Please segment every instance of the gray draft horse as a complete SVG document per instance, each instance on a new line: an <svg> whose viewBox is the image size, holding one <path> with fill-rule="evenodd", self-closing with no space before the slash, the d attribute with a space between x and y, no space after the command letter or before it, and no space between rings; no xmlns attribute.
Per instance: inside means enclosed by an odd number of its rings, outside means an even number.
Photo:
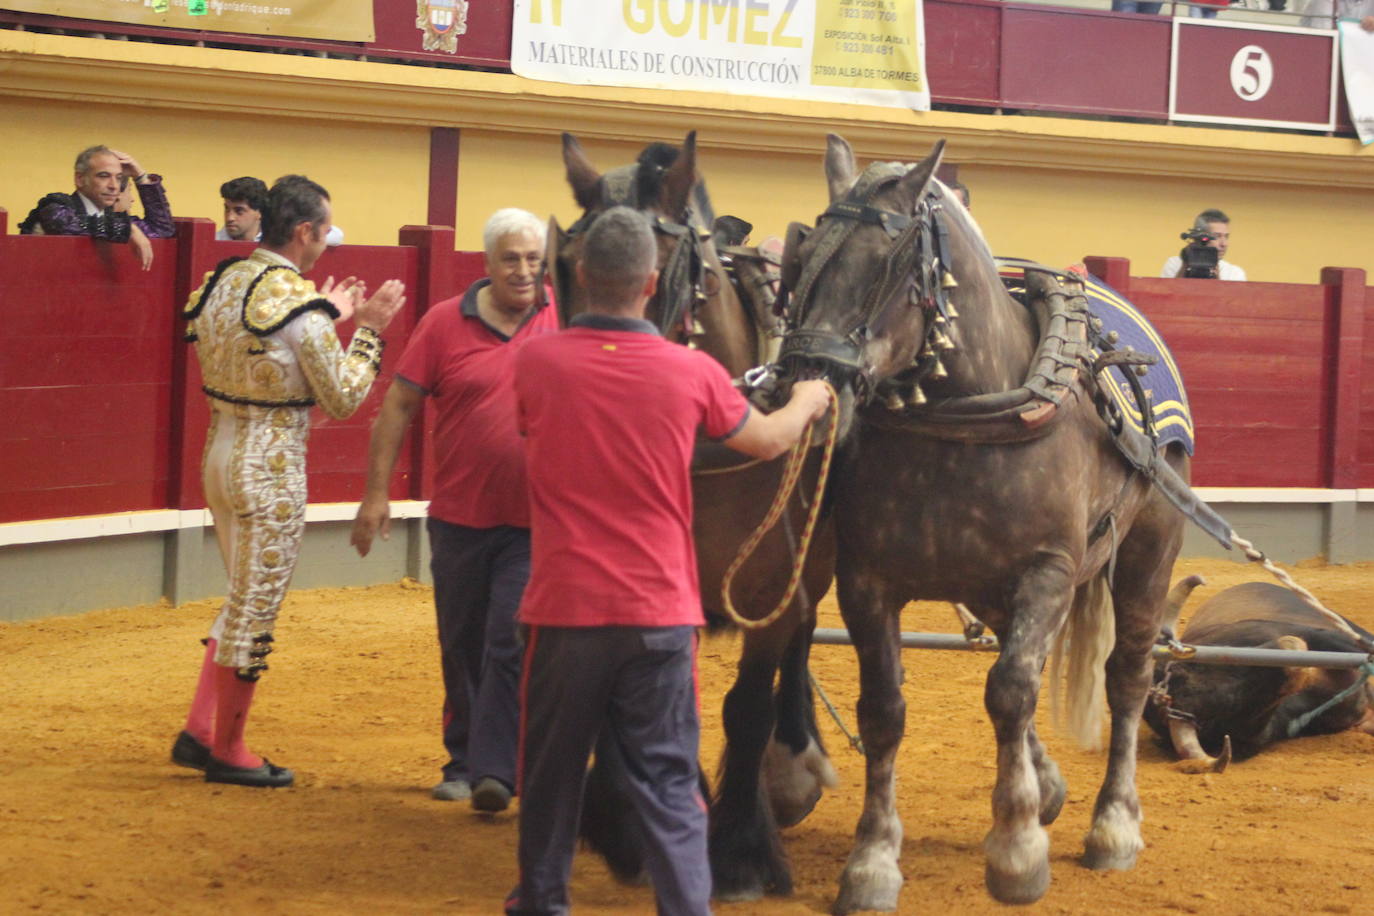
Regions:
<svg viewBox="0 0 1374 916"><path fill-rule="evenodd" d="M1110 758L1085 843L1084 864L1093 869L1130 869L1143 846L1135 774L1137 731L1151 676L1150 650L1157 637L1184 519L1120 453L1100 409L1094 354L1086 341L1093 318L1065 306L1073 297L1049 274L1027 273L1030 308L1010 297L973 218L934 176L944 144L916 167L876 162L859 175L850 145L832 134L824 163L831 203L813 231L793 225L782 269L793 296L781 359L781 381L823 374L841 390L843 448L830 486L836 514L838 599L862 669L858 719L867 757L865 801L835 907L836 912L895 909L903 879L898 861L903 831L894 807L894 759L904 731L899 613L910 599L963 602L998 635L1003 651L987 677L984 700L998 743L992 826L985 840L987 889L1000 902L1028 904L1046 893L1050 878L1048 833L1065 799L1066 784L1036 733L1034 714L1042 670L1058 633L1067 632L1071 703L1092 731L1101 723L1087 687L1104 666L1110 717ZM1187 456L1173 444L1162 454L1146 450L1187 480ZM1037 346L1050 338L1063 345L1048 356Z"/></svg>
<svg viewBox="0 0 1374 916"><path fill-rule="evenodd" d="M726 746L710 811L710 852L716 898L738 900L791 892L791 877L778 829L801 822L836 779L817 732L807 664L817 603L830 588L834 559L833 528L822 518L803 567L801 585L782 617L766 628L745 630L737 678L725 699L723 714ZM645 312L669 340L700 347L736 377L761 362L768 347L765 329L774 319L755 303L746 305L723 269L714 239L703 230L714 222L705 185L697 172L694 132L680 149L662 144L648 146L635 164L601 174L572 135L562 137L567 178L584 215L565 232L554 221L550 227L548 263L563 321L586 309L586 291L578 285L574 268L586 226L610 205L629 205L652 221L660 247L660 283ZM784 462L752 463L721 445L699 444L693 469L694 535L703 607L713 627L728 623L721 597L721 582L738 549L765 514L778 486ZM784 595L811 491L816 479L819 451L815 450L779 526L763 540L734 583L733 602L742 616L758 620ZM632 878L640 868L634 823L624 820L632 808L619 802L614 769L620 757L602 741L589 780L582 834L622 878Z"/></svg>

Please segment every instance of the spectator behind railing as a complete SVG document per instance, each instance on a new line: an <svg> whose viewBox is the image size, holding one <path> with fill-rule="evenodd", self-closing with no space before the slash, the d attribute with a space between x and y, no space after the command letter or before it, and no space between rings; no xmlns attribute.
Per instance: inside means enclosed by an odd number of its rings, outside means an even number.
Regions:
<svg viewBox="0 0 1374 916"><path fill-rule="evenodd" d="M1162 6L1162 0L1155 2L1148 0L1112 0L1111 8L1113 11L1146 14L1150 15L1159 14Z"/></svg>
<svg viewBox="0 0 1374 916"><path fill-rule="evenodd" d="M176 231L160 175L147 173L131 156L99 144L82 151L75 160L74 175L75 190L71 193L54 192L44 196L19 225L20 234L85 235L106 241L132 244L144 270L150 269L153 254L149 238L171 238ZM144 218L132 217L128 210L129 198L125 193L129 181L135 182L144 210Z"/></svg>
<svg viewBox="0 0 1374 916"><path fill-rule="evenodd" d="M1299 24L1304 27L1323 29L1334 28L1336 20L1347 19L1358 19L1364 30L1374 32L1374 0L1334 0L1335 7L1333 11L1333 0L1307 0L1302 9L1303 16Z"/></svg>
<svg viewBox="0 0 1374 916"><path fill-rule="evenodd" d="M1215 268L1211 278L1232 281L1246 281L1247 277L1243 269L1223 259L1229 247L1229 217L1220 209L1208 209L1201 212L1195 219L1191 232L1183 234L1189 241L1189 248L1217 248ZM1204 275L1192 264L1188 265L1190 269L1185 272L1184 251L1180 254L1167 259L1159 275L1164 278L1189 277L1198 278ZM1189 259L1195 262L1206 259Z"/></svg>
<svg viewBox="0 0 1374 916"><path fill-rule="evenodd" d="M246 176L228 181L221 185L220 192L223 200L225 225L217 231L215 236L216 240L257 241L261 239L261 228L264 206L268 196L268 186L258 178ZM331 225L326 238L326 244L331 247L342 245L345 234L340 227Z"/></svg>

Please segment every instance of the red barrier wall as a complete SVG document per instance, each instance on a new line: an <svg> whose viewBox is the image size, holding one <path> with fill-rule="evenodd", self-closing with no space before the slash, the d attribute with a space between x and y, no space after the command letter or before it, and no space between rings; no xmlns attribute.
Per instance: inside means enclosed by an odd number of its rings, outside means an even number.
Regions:
<svg viewBox="0 0 1374 916"><path fill-rule="evenodd" d="M6 211L0 214L0 399L0 522L167 508L203 507L198 468L208 414L195 359L181 337L180 307L220 259L252 250L244 243L215 242L209 220L179 218L177 239L156 241L152 271L141 272L128 248L85 239L5 235ZM1133 301L1165 335L1184 374L1198 436L1193 481L1207 486L1374 487L1374 345L1374 320L1363 270L1327 268L1315 285L1132 278L1123 259L1088 258L1089 268ZM382 377L366 404L351 418L336 422L315 411L309 461L311 502L351 502L360 498L366 474L368 430L415 322L432 305L458 295L485 272L480 253L454 252L452 228L403 227L398 247L345 246L325 252L310 278L357 276L373 288L393 276L407 283L407 307L388 330ZM432 417L428 411L401 453L390 491L393 499L426 499L432 488Z"/></svg>
<svg viewBox="0 0 1374 916"><path fill-rule="evenodd" d="M1350 488L1374 485L1374 406L1362 408L1374 394L1374 354L1368 353L1364 341L1373 339L1363 305L1367 296L1363 270L1329 268L1321 272L1321 285L1228 282L1129 277L1129 263L1123 259L1088 258L1088 268L1132 301L1157 327L1167 341L1184 377L1197 432L1192 482L1205 486L1316 487Z"/></svg>
<svg viewBox="0 0 1374 916"><path fill-rule="evenodd" d="M174 316L172 296L176 257L175 242L155 240L152 270L143 272L127 246L75 238L0 236L0 369L0 462L0 522L165 507L170 463L169 438Z"/></svg>
<svg viewBox="0 0 1374 916"><path fill-rule="evenodd" d="M178 238L156 241L152 271L142 272L128 248L87 239L5 235L6 212L0 209L0 310L9 317L0 329L0 461L0 522L167 508L203 508L199 463L209 414L192 348L182 341L181 306L220 260L252 252L251 244L215 241L209 220L178 219ZM409 244L394 247L348 246L327 250L309 277L320 284L328 277L356 276L373 289L389 278L407 283L407 306L387 330L382 375L366 403L349 420L333 420L315 411L309 451L309 499L313 502L356 501L362 495L370 425L415 322L429 303L482 272L480 255L452 252L453 229L408 226L401 232ZM418 438L412 438L399 457L390 492L394 499L426 498ZM352 333L351 324L338 328L343 340Z"/></svg>

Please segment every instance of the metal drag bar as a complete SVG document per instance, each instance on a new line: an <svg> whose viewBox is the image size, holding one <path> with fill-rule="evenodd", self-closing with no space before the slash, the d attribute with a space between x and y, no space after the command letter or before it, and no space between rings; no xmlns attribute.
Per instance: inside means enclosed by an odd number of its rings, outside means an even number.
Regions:
<svg viewBox="0 0 1374 916"><path fill-rule="evenodd" d="M1370 660L1370 656L1357 652L1307 651L1209 646L1188 646L1197 653L1189 658L1177 658L1164 646L1156 646L1152 652L1156 659L1219 665L1273 667L1311 667L1333 669L1347 669L1360 668ZM987 652L999 650L994 637L984 637L985 643L971 642L962 635L901 632L901 648ZM836 645L853 645L845 629L819 628L813 634L813 644Z"/></svg>

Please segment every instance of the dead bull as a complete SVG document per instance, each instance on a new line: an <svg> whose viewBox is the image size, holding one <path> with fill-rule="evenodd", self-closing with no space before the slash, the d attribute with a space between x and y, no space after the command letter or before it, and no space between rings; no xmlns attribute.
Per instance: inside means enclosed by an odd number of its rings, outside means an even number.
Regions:
<svg viewBox="0 0 1374 916"><path fill-rule="evenodd" d="M1288 667L1217 666L1174 660L1155 663L1155 689L1144 717L1159 736L1170 743L1180 758L1180 768L1189 772L1222 771L1234 753L1242 759L1286 738L1357 729L1374 735L1374 688L1362 670ZM1189 622L1184 640L1191 645L1348 652L1364 651L1354 639L1288 589L1269 583L1251 582L1229 588L1207 600ZM1178 583L1170 594L1170 612L1174 620L1191 590L1204 580L1192 575ZM1342 697L1317 715L1312 714L1335 697ZM1369 632L1351 623L1352 628L1368 638Z"/></svg>

